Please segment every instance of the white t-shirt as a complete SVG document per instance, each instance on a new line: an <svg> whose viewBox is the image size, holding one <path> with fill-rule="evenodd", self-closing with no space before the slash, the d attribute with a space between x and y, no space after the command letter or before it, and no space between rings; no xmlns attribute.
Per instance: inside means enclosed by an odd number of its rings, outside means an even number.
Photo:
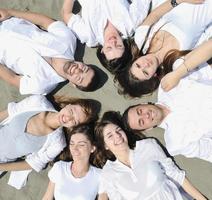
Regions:
<svg viewBox="0 0 212 200"><path fill-rule="evenodd" d="M43 57L49 57L64 58L70 60L74 60L74 54L76 47L76 38L72 32L63 22L57 21L49 25L47 32L40 29L33 24L25 20L17 18L11 18L0 23L0 63L6 66L16 73L22 75L20 82L20 94L46 94L53 90L59 82L65 81L65 79L59 75L57 73L48 63Z"/></svg>
<svg viewBox="0 0 212 200"><path fill-rule="evenodd" d="M130 158L131 168L125 165L118 160L113 162L108 160L103 168L101 177L100 185L99 194L106 192L110 200L177 200L182 200L182 195L178 189L178 185L182 185L185 177L185 172L179 169L171 159L167 157L162 149L156 142L154 139L146 139L136 142L136 148L130 151L129 160Z"/></svg>
<svg viewBox="0 0 212 200"><path fill-rule="evenodd" d="M72 174L70 169L72 162L68 162L60 161L56 163L55 163L53 167L49 172L48 174L50 181L54 183L55 184L54 195L55 199L58 200L94 200L96 197L98 193L99 180L101 169L99 169L93 166L90 166L89 170L85 176L81 178L75 178Z"/></svg>
<svg viewBox="0 0 212 200"><path fill-rule="evenodd" d="M86 43L90 48L99 44L103 45L103 40L104 30L108 20L113 24L122 35L123 39L133 35L135 29L143 20L147 16L149 5L150 0L133 0L130 5L127 0L84 0L79 0L79 2L82 7L82 12L81 16L79 15L72 15L68 22L68 25L73 31L82 43Z"/></svg>

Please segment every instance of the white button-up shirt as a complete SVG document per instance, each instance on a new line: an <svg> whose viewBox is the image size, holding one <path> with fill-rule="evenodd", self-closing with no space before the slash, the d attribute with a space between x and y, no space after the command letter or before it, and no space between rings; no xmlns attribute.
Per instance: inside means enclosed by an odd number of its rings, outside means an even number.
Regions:
<svg viewBox="0 0 212 200"><path fill-rule="evenodd" d="M146 139L136 142L136 148L130 151L130 160L131 168L130 168L117 160L113 162L108 160L103 168L101 177L100 182L100 186L99 193L106 192L110 199L119 200L146 200L144 199L153 200L170 199L174 197L179 200L183 200L182 199L181 195L174 181L180 185L182 185L185 177L185 172L179 169L170 158L167 157L160 146L156 142L154 139Z"/></svg>
<svg viewBox="0 0 212 200"><path fill-rule="evenodd" d="M66 143L64 135L61 127L60 127L48 135L46 141L40 150L31 154L27 155L25 160L34 170L38 172L44 168L48 162L54 159L63 149L66 145ZM39 95L35 95L28 97L21 101L17 103L13 102L8 104L8 112L9 116L2 123L1 121L1 125L4 125L10 122L11 119L21 113L29 111L48 111L57 112L52 105L46 98L45 96ZM12 177L9 181L11 185L19 189L25 184L27 177L28 174L31 170L20 171L15 172L11 172ZM19 179L18 177L13 175L18 175L20 174Z"/></svg>
<svg viewBox="0 0 212 200"><path fill-rule="evenodd" d="M44 94L48 93L56 87L59 82L65 81L65 79L59 75L57 73L48 63L44 58L45 57L53 58L51 57L62 58L73 60L74 58L74 54L76 47L76 38L72 32L63 22L57 21L52 23L48 28L47 32L40 29L33 24L25 20L16 18L12 18L2 22L0 25L0 63L6 66L16 73L22 75L20 82L20 94Z"/></svg>
<svg viewBox="0 0 212 200"><path fill-rule="evenodd" d="M113 24L122 35L123 38L126 38L130 36L134 33L135 29L143 20L147 16L150 0L133 0L130 5L127 0L83 0L78 0L82 7L82 15L72 15L69 20L68 25L73 31L82 43L86 43L90 47L96 46L99 44L103 45L104 41L103 37L104 35L104 30L108 20Z"/></svg>
<svg viewBox="0 0 212 200"><path fill-rule="evenodd" d="M212 85L208 84L204 84L191 79L187 78L181 79L180 83L174 88L168 92L164 92L161 87L159 87L158 98L158 103L164 105L170 109L170 113L168 114L160 125L160 127L165 129L164 138L165 138L166 146L170 154L175 155L182 154L188 157L198 157L207 161L212 162L212 125L211 121L212 117Z"/></svg>

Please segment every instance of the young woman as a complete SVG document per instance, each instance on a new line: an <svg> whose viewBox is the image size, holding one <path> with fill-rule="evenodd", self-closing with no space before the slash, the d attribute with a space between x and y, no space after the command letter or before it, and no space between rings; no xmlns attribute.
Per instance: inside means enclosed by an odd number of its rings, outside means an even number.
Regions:
<svg viewBox="0 0 212 200"><path fill-rule="evenodd" d="M44 15L36 13L17 11L19 10L5 9L0 9L0 21L3 21L0 25L0 44L1 42L0 51L0 78L17 87L21 94L47 94L53 90L60 82L63 82L68 79L72 85L84 91L90 91L95 90L97 83L97 78L94 69L81 62L74 61L74 55L76 47L76 38L73 33L63 22L54 20ZM36 25L40 26L42 28L38 28ZM7 19L12 16L15 16L9 19Z"/></svg>
<svg viewBox="0 0 212 200"><path fill-rule="evenodd" d="M128 138L122 127L119 114L113 112L105 113L99 124L97 125L95 135L101 150L102 150L100 158L108 160L103 168L100 186L100 192L106 192L110 200L126 199L159 200L164 199L175 200L173 199L182 200L183 198L177 186L182 186L185 191L195 199L200 200L207 200L198 190L194 188L185 176L185 172L177 167L171 159L167 157L161 147L156 142L154 139L144 139L136 142L133 148L133 145L128 143Z"/></svg>
<svg viewBox="0 0 212 200"><path fill-rule="evenodd" d="M0 138L1 143L0 148L0 172L7 171L15 171L33 169L38 172L50 161L58 155L66 145L62 127L67 127L71 128L80 124L96 120L98 115L97 106L95 100L83 99L75 99L61 96L54 99L59 107L59 111L55 110L51 103L47 100L45 96L39 95L34 95L25 99L18 103L9 103L7 110L1 112L0 115ZM16 159L25 156L25 160L15 162Z"/></svg>
<svg viewBox="0 0 212 200"><path fill-rule="evenodd" d="M173 71L167 74L162 78L161 83L161 87L166 91L168 91L175 87L179 83L181 79L186 77L186 78L194 80L208 84L212 84L212 66L206 62L211 58L212 58L212 39L209 39L209 40L202 44L192 51L190 53L186 54L186 52L175 51L171 53L165 58L164 67L173 66Z"/></svg>
<svg viewBox="0 0 212 200"><path fill-rule="evenodd" d="M73 130L67 129L69 137L67 150L62 153L67 155L66 160L70 161L59 161L54 164L53 168L49 171L48 175L50 180L48 186L47 190L42 200L53 200L54 197L57 200L61 199L66 200L74 200L78 199L85 200L93 200L97 197L99 184L100 174L101 170L93 166L94 162L94 153L96 149L94 142L94 133L92 128L88 125L81 125L71 129ZM98 200L103 200L104 193L103 195L99 195Z"/></svg>
<svg viewBox="0 0 212 200"><path fill-rule="evenodd" d="M74 15L72 11L74 0L64 0L64 3L62 11L63 19L78 37L82 43L86 43L90 47L94 47L99 45L97 52L97 56L104 67L114 74L119 72L124 66L128 60L132 59L131 47L131 43L129 38L134 34L136 27L142 23L144 19L147 15L150 8L150 0L136 0L132 1L124 0L101 0L103 1L95 0L78 0L82 8L82 15ZM163 14L172 8L169 0L153 11L151 13L148 18L152 23L156 22ZM155 0L152 7L155 8L165 0L159 1ZM197 0L179 0L179 3L184 2L194 2Z"/></svg>
<svg viewBox="0 0 212 200"><path fill-rule="evenodd" d="M160 82L161 77L166 73L168 69L162 67L162 65L164 58L170 50L174 49L181 50L185 50L192 49L196 44L201 35L207 27L212 21L211 12L212 7L212 3L210 0L206 0L201 4L193 5L184 3L176 7L168 13L161 18L153 27L150 22L145 23L136 30L135 37L135 41L140 51L135 57L135 58L129 65L122 73L117 74L116 78L120 85L120 93L127 94L133 97L138 97L144 94L148 94L154 91L158 86Z"/></svg>

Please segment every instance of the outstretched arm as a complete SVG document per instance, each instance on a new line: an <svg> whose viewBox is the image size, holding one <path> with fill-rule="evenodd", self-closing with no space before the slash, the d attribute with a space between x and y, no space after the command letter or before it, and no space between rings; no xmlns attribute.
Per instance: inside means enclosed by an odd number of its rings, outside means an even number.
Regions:
<svg viewBox="0 0 212 200"><path fill-rule="evenodd" d="M0 78L12 85L18 88L19 88L20 84L21 75L18 75L14 72L8 68L1 64L0 65Z"/></svg>
<svg viewBox="0 0 212 200"><path fill-rule="evenodd" d="M55 21L47 16L46 16L42 14L32 12L28 12L20 11L13 9L0 9L0 21L7 19L10 16L19 17L17 18L22 18L31 22L41 27L46 30L47 30L48 26Z"/></svg>
<svg viewBox="0 0 212 200"><path fill-rule="evenodd" d="M0 113L0 123L8 117L8 111L6 110L2 111Z"/></svg>
<svg viewBox="0 0 212 200"><path fill-rule="evenodd" d="M74 1L75 0L64 0L63 6L61 12L62 17L64 22L67 24L72 14L73 7Z"/></svg>
<svg viewBox="0 0 212 200"><path fill-rule="evenodd" d="M174 71L171 72L165 75L161 81L161 85L164 90L167 91L171 90L173 88L179 83L180 79L186 75L189 71L191 71L196 68L201 64L209 60L212 56L212 39L209 40L198 47L185 56L184 62Z"/></svg>
<svg viewBox="0 0 212 200"><path fill-rule="evenodd" d="M19 171L32 169L32 167L25 161L20 161L16 162L2 163L0 163L0 171Z"/></svg>
<svg viewBox="0 0 212 200"><path fill-rule="evenodd" d="M55 184L52 182L50 180L46 191L42 199L43 200L53 200L54 196L54 192Z"/></svg>
<svg viewBox="0 0 212 200"><path fill-rule="evenodd" d="M145 19L141 25L146 25L150 26L157 22L161 17L170 11L173 7L170 0L169 0L165 2L153 10ZM197 4L202 3L205 1L203 0L176 0L177 5L178 4L184 3L188 3Z"/></svg>
<svg viewBox="0 0 212 200"><path fill-rule="evenodd" d="M182 186L185 191L191 196L195 199L198 200L207 200L207 198L206 198L192 185L187 178L185 178Z"/></svg>

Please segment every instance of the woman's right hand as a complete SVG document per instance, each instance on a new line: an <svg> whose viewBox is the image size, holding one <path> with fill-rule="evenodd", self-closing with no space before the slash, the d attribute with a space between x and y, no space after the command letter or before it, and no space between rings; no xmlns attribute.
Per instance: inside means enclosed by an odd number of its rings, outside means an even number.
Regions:
<svg viewBox="0 0 212 200"><path fill-rule="evenodd" d="M11 17L11 16L7 10L5 9L0 9L0 21L3 21Z"/></svg>
<svg viewBox="0 0 212 200"><path fill-rule="evenodd" d="M164 76L161 81L161 86L163 90L167 92L177 86L181 78L182 77L179 77L177 73L175 72L177 71L173 71L169 73Z"/></svg>

